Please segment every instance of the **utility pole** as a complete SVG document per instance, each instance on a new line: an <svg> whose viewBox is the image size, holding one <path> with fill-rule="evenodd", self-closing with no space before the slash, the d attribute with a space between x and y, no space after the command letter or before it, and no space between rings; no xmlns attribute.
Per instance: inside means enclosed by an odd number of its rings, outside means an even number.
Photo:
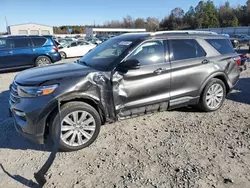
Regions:
<svg viewBox="0 0 250 188"><path fill-rule="evenodd" d="M6 29L8 33L8 24L7 17L5 15L6 28Z"/></svg>

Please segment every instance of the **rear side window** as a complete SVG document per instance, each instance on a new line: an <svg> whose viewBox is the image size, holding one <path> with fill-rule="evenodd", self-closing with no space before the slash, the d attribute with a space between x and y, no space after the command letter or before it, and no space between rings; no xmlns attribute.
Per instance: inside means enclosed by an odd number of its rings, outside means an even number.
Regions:
<svg viewBox="0 0 250 188"><path fill-rule="evenodd" d="M14 39L13 40L13 44L14 48L21 48L30 47L31 46L30 42L28 38L16 38Z"/></svg>
<svg viewBox="0 0 250 188"><path fill-rule="evenodd" d="M43 46L47 40L46 38L40 37L31 37L31 38L33 42L34 46Z"/></svg>
<svg viewBox="0 0 250 188"><path fill-rule="evenodd" d="M206 39L206 41L214 47L219 53L224 55L225 54L235 53L234 48L233 50L232 42L231 44L230 40L226 39Z"/></svg>
<svg viewBox="0 0 250 188"><path fill-rule="evenodd" d="M203 48L199 45L197 41L193 39L173 39L175 40L170 40L172 45L173 53L173 60L178 61L176 60L181 60L195 58L202 57L206 56L206 53Z"/></svg>
<svg viewBox="0 0 250 188"><path fill-rule="evenodd" d="M73 47L78 45L77 42L73 42L73 44L72 42L70 46Z"/></svg>

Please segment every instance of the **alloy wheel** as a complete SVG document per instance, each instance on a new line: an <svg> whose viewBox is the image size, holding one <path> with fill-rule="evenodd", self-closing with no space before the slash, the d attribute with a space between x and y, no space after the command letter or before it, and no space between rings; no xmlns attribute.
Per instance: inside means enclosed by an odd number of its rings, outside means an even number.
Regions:
<svg viewBox="0 0 250 188"><path fill-rule="evenodd" d="M46 58L44 57L38 60L38 66L45 66L50 64L50 61Z"/></svg>
<svg viewBox="0 0 250 188"><path fill-rule="evenodd" d="M223 87L219 84L216 83L216 84L211 85L207 92L206 97L206 103L209 108L214 109L218 108L221 104L223 100L224 92Z"/></svg>
<svg viewBox="0 0 250 188"><path fill-rule="evenodd" d="M61 129L61 140L66 144L70 146L76 146L74 147L80 146L84 144L90 140L94 134L96 129L96 123L94 117L89 113L85 111L76 111L69 114L62 120Z"/></svg>

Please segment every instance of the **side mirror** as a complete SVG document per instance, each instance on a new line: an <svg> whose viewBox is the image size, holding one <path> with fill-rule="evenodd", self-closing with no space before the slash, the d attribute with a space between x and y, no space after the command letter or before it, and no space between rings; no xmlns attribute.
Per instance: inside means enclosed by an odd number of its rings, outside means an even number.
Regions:
<svg viewBox="0 0 250 188"><path fill-rule="evenodd" d="M120 69L126 70L133 69L139 69L140 67L140 62L138 60L134 59L129 59L131 60L127 60L121 63L118 67Z"/></svg>

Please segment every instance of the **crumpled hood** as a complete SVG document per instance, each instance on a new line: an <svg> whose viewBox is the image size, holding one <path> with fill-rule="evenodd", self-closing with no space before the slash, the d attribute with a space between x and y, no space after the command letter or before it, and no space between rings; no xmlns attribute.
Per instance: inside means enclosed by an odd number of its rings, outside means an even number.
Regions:
<svg viewBox="0 0 250 188"><path fill-rule="evenodd" d="M95 71L95 69L76 63L66 63L62 64L56 64L48 66L34 68L26 70L18 74L15 78L15 80L18 84L23 85L39 85L47 81L60 79L68 77L82 76L86 75L91 72Z"/></svg>

